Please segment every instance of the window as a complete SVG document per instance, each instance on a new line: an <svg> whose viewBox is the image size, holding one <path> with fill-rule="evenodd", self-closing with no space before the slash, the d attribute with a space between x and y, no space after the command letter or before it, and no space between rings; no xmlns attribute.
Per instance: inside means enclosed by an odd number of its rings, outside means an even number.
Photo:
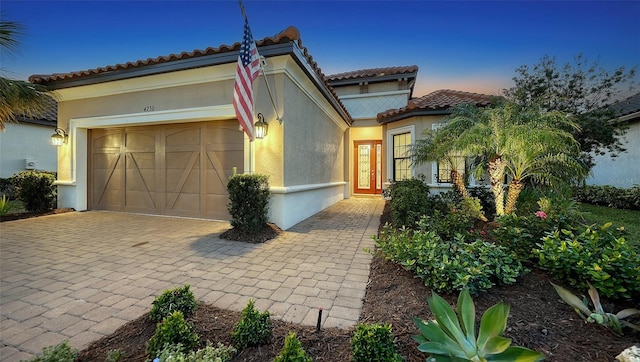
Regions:
<svg viewBox="0 0 640 362"><path fill-rule="evenodd" d="M412 174L411 167L411 149L412 141L411 132L404 132L406 133L394 134L393 137L393 180L397 181L411 178Z"/></svg>
<svg viewBox="0 0 640 362"><path fill-rule="evenodd" d="M452 166L454 166L456 171L463 176L466 170L465 163L466 162L465 157L461 156L452 156L447 160L442 160L437 163L437 170L436 174L438 183L452 183L451 174Z"/></svg>

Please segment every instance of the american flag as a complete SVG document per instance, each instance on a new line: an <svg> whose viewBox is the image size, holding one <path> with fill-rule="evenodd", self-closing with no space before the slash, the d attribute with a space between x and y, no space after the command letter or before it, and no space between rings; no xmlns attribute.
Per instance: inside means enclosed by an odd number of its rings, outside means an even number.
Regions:
<svg viewBox="0 0 640 362"><path fill-rule="evenodd" d="M252 142L254 140L253 117L253 81L257 78L260 68L260 60L255 41L254 40L247 19L245 18L243 39L241 44L235 80L233 104L237 118L242 128Z"/></svg>

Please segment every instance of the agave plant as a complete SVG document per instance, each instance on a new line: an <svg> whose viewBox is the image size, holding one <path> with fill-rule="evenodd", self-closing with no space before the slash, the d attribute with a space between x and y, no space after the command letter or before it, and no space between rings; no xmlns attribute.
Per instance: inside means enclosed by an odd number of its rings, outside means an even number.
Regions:
<svg viewBox="0 0 640 362"><path fill-rule="evenodd" d="M622 319L636 315L640 315L640 310L632 308L622 310L615 314L609 313L604 311L600 300L599 294L595 288L590 283L588 293L596 310L591 311L587 302L581 299L563 287L551 283L562 300L573 308L581 318L590 323L596 323L604 326L619 334L622 334L622 327L625 326L640 331L640 327Z"/></svg>
<svg viewBox="0 0 640 362"><path fill-rule="evenodd" d="M545 358L542 354L523 347L510 346L511 340L502 336L505 330L510 306L501 302L491 307L483 314L478 332L476 334L475 319L475 307L468 290L464 288L458 298L457 304L458 316L446 301L435 293L427 300L435 319L431 321L423 321L415 317L414 321L421 333L412 338L419 343L418 350L431 354L427 361L472 361L476 362L493 361L519 361L528 362L540 361Z"/></svg>

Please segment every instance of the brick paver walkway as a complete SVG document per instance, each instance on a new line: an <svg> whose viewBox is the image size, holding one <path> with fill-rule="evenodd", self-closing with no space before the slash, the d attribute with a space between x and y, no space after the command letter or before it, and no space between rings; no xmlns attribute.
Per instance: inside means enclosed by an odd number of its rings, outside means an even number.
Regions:
<svg viewBox="0 0 640 362"><path fill-rule="evenodd" d="M307 325L316 325L318 307L323 307L323 327L347 327L357 324L368 279L371 256L362 249L374 247L370 236L375 234L384 204L382 198L352 198L340 202L295 226L278 237L263 244L250 244L222 240L217 235L229 228L229 223L109 212L78 212L0 223L0 360L9 362L30 358L44 348L68 339L73 347L80 349L148 311L154 298L166 289L189 283L197 299L222 308L241 310L251 297L260 310L268 310L276 318Z"/></svg>

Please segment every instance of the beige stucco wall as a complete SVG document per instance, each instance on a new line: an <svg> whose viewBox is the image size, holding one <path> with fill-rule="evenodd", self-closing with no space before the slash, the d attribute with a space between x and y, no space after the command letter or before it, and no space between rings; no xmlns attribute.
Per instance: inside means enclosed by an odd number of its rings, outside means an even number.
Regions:
<svg viewBox="0 0 640 362"><path fill-rule="evenodd" d="M344 138L345 129L341 129L338 124L334 123L327 114L320 109L317 104L307 97L300 88L288 78L285 82L285 94L284 107L287 120L283 125L284 133L284 142L286 146L284 153L284 181L287 186L345 181L343 170Z"/></svg>
<svg viewBox="0 0 640 362"><path fill-rule="evenodd" d="M432 125L441 121L444 116L437 115L435 116L424 116L412 117L402 120L384 125L383 138L383 146L387 151L388 158L391 157L389 152L392 152L392 134L395 132L401 131L405 132L410 130L412 133L414 145L416 140L422 138L424 131L432 129ZM425 175L426 179L429 184L435 184L434 171L431 162L416 165L414 169L414 176L421 174ZM391 167L383 167L384 174L383 175L385 180L390 179L392 171Z"/></svg>

